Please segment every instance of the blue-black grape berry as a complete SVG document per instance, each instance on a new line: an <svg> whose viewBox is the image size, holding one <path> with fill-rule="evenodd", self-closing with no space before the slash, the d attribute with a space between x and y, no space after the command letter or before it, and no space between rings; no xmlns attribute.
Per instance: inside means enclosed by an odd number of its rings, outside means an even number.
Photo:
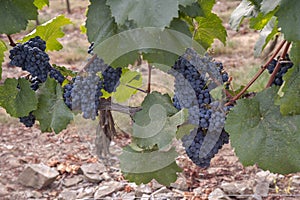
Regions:
<svg viewBox="0 0 300 200"><path fill-rule="evenodd" d="M210 165L210 161L224 144L229 142L229 136L224 129L225 120L227 109L217 101L214 101L210 94L209 83L206 77L199 72L196 66L192 65L190 61L185 58L193 55L184 55L179 57L172 68L174 70L170 73L175 76L175 90L173 100L173 104L177 109L186 108L189 112L189 117L188 119L189 123L197 125L197 127L188 134L183 137L182 141L188 156L195 164L201 167L207 167ZM227 73L224 71L222 63L213 62L209 62L208 65L216 67L223 83L227 82L229 78ZM207 59L197 58L200 64L207 63Z"/></svg>
<svg viewBox="0 0 300 200"><path fill-rule="evenodd" d="M114 92L116 91L116 87L119 85L119 81L122 73L122 69L120 67L116 68L112 68L111 66L108 66L102 73L103 78L104 90L108 92L109 93Z"/></svg>
<svg viewBox="0 0 300 200"><path fill-rule="evenodd" d="M293 63L290 60L288 55L287 53L285 60L281 61L279 61L280 63L280 67L278 72L276 74L273 82L272 85L281 86L283 83L284 82L283 77L286 72L291 68L293 67ZM272 74L278 62L278 61L279 60L273 59L267 67L268 72L271 74Z"/></svg>
<svg viewBox="0 0 300 200"><path fill-rule="evenodd" d="M29 115L24 117L20 117L19 119L21 123L22 123L27 127L32 127L34 125L35 121L35 116L31 113L29 113Z"/></svg>

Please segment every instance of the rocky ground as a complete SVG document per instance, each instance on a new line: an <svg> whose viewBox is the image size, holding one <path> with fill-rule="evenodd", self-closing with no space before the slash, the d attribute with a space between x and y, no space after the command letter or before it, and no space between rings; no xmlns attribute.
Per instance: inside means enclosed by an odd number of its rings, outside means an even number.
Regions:
<svg viewBox="0 0 300 200"><path fill-rule="evenodd" d="M178 144L180 155L177 161L184 171L178 174L178 178L176 182L167 187L161 185L155 181L146 184L138 185L125 181L120 171L117 157L121 152L121 147L129 141L129 136L120 133L110 147L111 155L103 159L98 159L95 155L94 132L80 126L73 124L65 131L57 135L53 133L41 133L36 126L32 128L25 128L15 120L11 120L2 110L1 117L0 131L1 135L0 152L0 199L59 199L63 200L78 199L183 199L268 199L295 199L300 198L300 174L280 175L261 170L255 166L243 167L239 162L230 145L226 145L212 161L211 166L207 169L201 169L192 164L186 156L182 147ZM52 178L52 183L47 186L48 182Z"/></svg>

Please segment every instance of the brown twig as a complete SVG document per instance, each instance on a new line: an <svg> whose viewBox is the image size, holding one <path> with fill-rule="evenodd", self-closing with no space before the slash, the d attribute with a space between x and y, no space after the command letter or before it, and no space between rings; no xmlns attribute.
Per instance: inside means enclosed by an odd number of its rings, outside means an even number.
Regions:
<svg viewBox="0 0 300 200"><path fill-rule="evenodd" d="M266 88L270 87L272 84L275 78L275 77L281 66L280 60L283 60L285 57L290 46L291 42L288 42L285 47L281 55L281 56L276 65L273 72L272 73L270 78L266 86Z"/></svg>
<svg viewBox="0 0 300 200"><path fill-rule="evenodd" d="M100 110L108 110L115 111L123 113L128 114L131 116L135 115L134 114L142 109L141 107L134 107L126 106L114 103L110 101L102 99L101 102L99 109Z"/></svg>
<svg viewBox="0 0 300 200"><path fill-rule="evenodd" d="M127 84L124 85L130 88L135 89L139 91L144 93L148 93L148 91L146 90L141 89Z"/></svg>
<svg viewBox="0 0 300 200"><path fill-rule="evenodd" d="M233 103L235 101L241 97L248 89L258 78L264 71L267 67L272 61L276 56L282 48L286 41L286 40L282 41L281 43L278 47L274 53L270 58L267 63L263 66L261 68L249 82L241 91L230 100L229 104Z"/></svg>
<svg viewBox="0 0 300 200"><path fill-rule="evenodd" d="M152 67L148 62L148 82L147 89L147 93L150 93L151 91L151 77Z"/></svg>
<svg viewBox="0 0 300 200"><path fill-rule="evenodd" d="M9 45L13 47L17 46L16 45L16 44L13 40L11 36L12 35L7 35L8 38L10 43Z"/></svg>

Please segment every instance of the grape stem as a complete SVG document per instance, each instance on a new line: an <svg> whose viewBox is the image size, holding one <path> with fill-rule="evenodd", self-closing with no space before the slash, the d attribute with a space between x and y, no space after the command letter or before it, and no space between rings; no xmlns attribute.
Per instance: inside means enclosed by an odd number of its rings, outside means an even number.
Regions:
<svg viewBox="0 0 300 200"><path fill-rule="evenodd" d="M288 50L290 46L291 42L288 42L285 47L281 55L281 56L276 65L273 72L272 73L270 78L266 86L266 88L270 87L272 84L275 78L275 77L281 66L280 60L283 60L286 56Z"/></svg>
<svg viewBox="0 0 300 200"><path fill-rule="evenodd" d="M151 91L151 77L152 67L148 62L148 82L147 93L150 93Z"/></svg>
<svg viewBox="0 0 300 200"><path fill-rule="evenodd" d="M98 54L94 54L91 58L86 64L83 68L82 71L81 69L79 73L83 72L83 70L84 72L86 68L89 67L90 64L96 59L97 55Z"/></svg>
<svg viewBox="0 0 300 200"><path fill-rule="evenodd" d="M111 102L111 101L106 100L102 99L100 105L99 110L108 110L120 112L125 114L129 114L131 116L136 115L134 114L142 109L143 108L139 107L134 107L126 106Z"/></svg>
<svg viewBox="0 0 300 200"><path fill-rule="evenodd" d="M261 67L261 68L249 82L241 91L230 100L226 105L230 105L231 104L242 96L248 89L259 77L264 71L267 67L277 55L282 48L286 42L286 40L283 40L278 47L274 53L270 58L265 65Z"/></svg>
<svg viewBox="0 0 300 200"><path fill-rule="evenodd" d="M7 35L8 38L10 43L9 45L13 47L17 46L16 45L16 43L15 43L10 35Z"/></svg>
<svg viewBox="0 0 300 200"><path fill-rule="evenodd" d="M148 93L148 91L146 90L141 89L127 84L125 86L129 87L130 88L135 89L139 91L144 93Z"/></svg>

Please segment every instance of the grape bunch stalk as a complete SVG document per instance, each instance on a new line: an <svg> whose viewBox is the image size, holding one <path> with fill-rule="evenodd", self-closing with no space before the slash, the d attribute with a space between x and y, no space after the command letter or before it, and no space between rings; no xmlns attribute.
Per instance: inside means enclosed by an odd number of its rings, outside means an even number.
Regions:
<svg viewBox="0 0 300 200"><path fill-rule="evenodd" d="M217 154L219 149L225 144L229 142L229 135L225 132L224 128L226 112L230 109L211 97L208 79L203 72L205 68L216 73L222 84L226 85L228 78L228 74L223 69L222 63L213 62L208 58L206 57L194 59L193 63L198 63L197 67L194 65L191 60L187 60L192 56L187 51L184 55L179 57L172 68L173 69L171 73L175 76L175 92L173 100L174 106L178 109L187 108L189 114L188 123L196 125L196 128L182 138L183 145L189 158L197 165L204 168L208 167L212 158Z"/></svg>

